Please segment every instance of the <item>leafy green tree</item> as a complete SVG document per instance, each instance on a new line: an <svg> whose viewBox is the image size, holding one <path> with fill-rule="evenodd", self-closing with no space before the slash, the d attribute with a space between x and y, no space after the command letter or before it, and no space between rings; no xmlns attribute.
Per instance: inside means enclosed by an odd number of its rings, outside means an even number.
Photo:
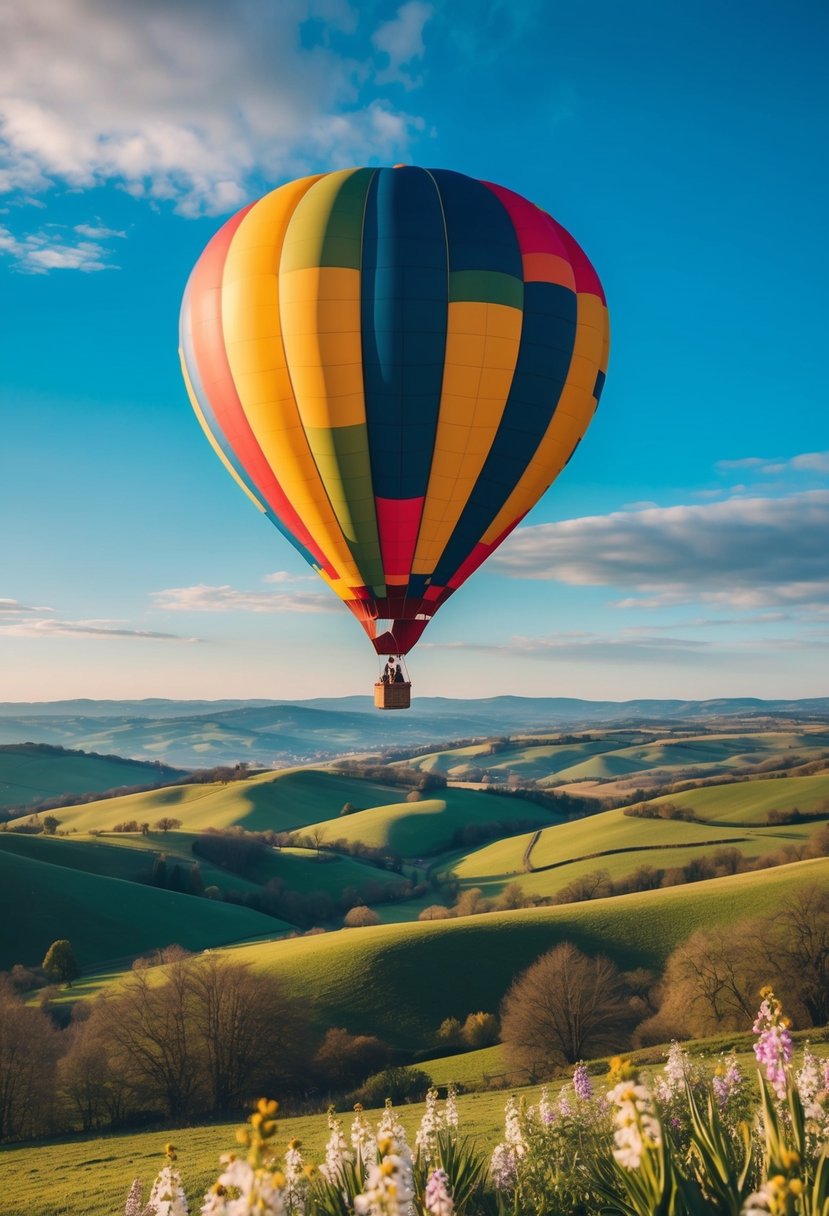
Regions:
<svg viewBox="0 0 829 1216"><path fill-rule="evenodd" d="M47 975L61 981L70 987L73 979L77 978L80 972L71 943L68 939L58 939L51 944L43 960L42 968Z"/></svg>
<svg viewBox="0 0 829 1216"><path fill-rule="evenodd" d="M55 816L46 814L43 820L43 826L45 834L50 835L54 835L60 825L60 821Z"/></svg>

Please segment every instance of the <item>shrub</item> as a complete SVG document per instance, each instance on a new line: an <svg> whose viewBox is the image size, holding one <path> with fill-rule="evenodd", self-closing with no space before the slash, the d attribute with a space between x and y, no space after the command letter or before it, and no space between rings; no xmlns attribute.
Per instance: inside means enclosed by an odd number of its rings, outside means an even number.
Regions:
<svg viewBox="0 0 829 1216"><path fill-rule="evenodd" d="M364 905L358 905L350 910L344 917L343 923L345 927L366 927L376 925L380 923L380 917L374 910Z"/></svg>
<svg viewBox="0 0 829 1216"><path fill-rule="evenodd" d="M354 1100L368 1106L381 1106L388 1098L394 1103L422 1101L433 1082L428 1074L419 1069L394 1066L386 1069L369 1077L364 1084L354 1095Z"/></svg>

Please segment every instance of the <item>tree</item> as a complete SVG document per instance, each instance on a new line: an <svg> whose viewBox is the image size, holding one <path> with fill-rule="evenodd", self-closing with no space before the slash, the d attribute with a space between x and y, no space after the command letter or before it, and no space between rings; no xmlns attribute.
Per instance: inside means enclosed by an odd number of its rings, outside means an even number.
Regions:
<svg viewBox="0 0 829 1216"><path fill-rule="evenodd" d="M184 1119L205 1105L207 1094L203 1044L193 1032L193 999L188 977L189 959L169 964L163 984L150 976L151 969L133 971L119 987L100 998L90 1018L90 1034L99 1039L112 1062L112 1066L130 1085L138 1100L152 1110L160 1104L171 1121Z"/></svg>
<svg viewBox="0 0 829 1216"><path fill-rule="evenodd" d="M441 920L450 918L452 914L448 908L443 905L435 904L424 907L418 915L418 920L422 921L435 920Z"/></svg>
<svg viewBox="0 0 829 1216"><path fill-rule="evenodd" d="M658 1013L642 1025L639 1035L643 1042L661 1041L664 1033L671 1037L702 1036L726 1030L747 1030L752 1024L759 989L765 981L758 973L756 938L761 929L759 921L748 921L735 925L718 926L709 930L698 930L676 948L668 958L661 987L662 996Z"/></svg>
<svg viewBox="0 0 829 1216"><path fill-rule="evenodd" d="M673 1036L700 1036L728 1030L748 1030L752 1024L759 989L768 983L785 996L787 1006L798 1026L823 1025L829 1020L829 892L818 886L808 886L784 901L772 916L697 931L675 949L667 961L659 1010L638 1031L642 1042L660 1042Z"/></svg>
<svg viewBox="0 0 829 1216"><path fill-rule="evenodd" d="M192 959L186 969L193 999L192 1018L193 1033L203 1043L206 1074L209 1080L209 1099L213 1113L226 1114L240 1109L253 1092L273 1092L295 1078L308 1054L307 1017L299 1005L285 993L282 982L277 975L251 972L247 965L233 962L213 954Z"/></svg>
<svg viewBox="0 0 829 1216"><path fill-rule="evenodd" d="M52 815L48 814L44 816L43 823L44 832L48 835L54 835L60 825L61 821Z"/></svg>
<svg viewBox="0 0 829 1216"><path fill-rule="evenodd" d="M442 1046L459 1047L463 1041L463 1029L458 1018L448 1017L442 1022L437 1032L437 1041Z"/></svg>
<svg viewBox="0 0 829 1216"><path fill-rule="evenodd" d="M0 1140L48 1132L52 1113L55 1073L60 1037L50 1018L41 1009L25 1006L7 983L0 983Z"/></svg>
<svg viewBox="0 0 829 1216"><path fill-rule="evenodd" d="M345 927L366 927L376 925L380 923L380 917L374 910L364 905L358 905L348 911L344 918L343 923Z"/></svg>
<svg viewBox="0 0 829 1216"><path fill-rule="evenodd" d="M378 1037L370 1035L353 1035L343 1028L331 1027L326 1033L325 1037L314 1058L314 1070L325 1085L335 1088L343 1088L363 1080L370 1074L382 1068L389 1063L392 1054L390 1046Z"/></svg>
<svg viewBox="0 0 829 1216"><path fill-rule="evenodd" d="M635 1020L619 969L605 956L589 957L571 943L563 942L543 955L514 981L502 1003L501 1036L512 1064L528 1069L531 1076L548 1075L554 1067L621 1048L628 1042Z"/></svg>
<svg viewBox="0 0 829 1216"><path fill-rule="evenodd" d="M71 943L66 939L60 939L53 942L47 951L42 964L43 971L51 978L57 979L71 987L71 981L79 976L80 972Z"/></svg>
<svg viewBox="0 0 829 1216"><path fill-rule="evenodd" d="M182 827L182 821L178 819L169 817L163 817L154 823L153 827L165 833L169 830L174 830Z"/></svg>
<svg viewBox="0 0 829 1216"><path fill-rule="evenodd" d="M458 898L453 910L455 916L459 917L478 914L489 910L489 903L483 899L482 889L473 886L462 891Z"/></svg>
<svg viewBox="0 0 829 1216"><path fill-rule="evenodd" d="M464 1042L470 1049L477 1049L493 1045L499 1041L499 1027L497 1018L493 1013L477 1012L468 1015L463 1025L461 1033Z"/></svg>

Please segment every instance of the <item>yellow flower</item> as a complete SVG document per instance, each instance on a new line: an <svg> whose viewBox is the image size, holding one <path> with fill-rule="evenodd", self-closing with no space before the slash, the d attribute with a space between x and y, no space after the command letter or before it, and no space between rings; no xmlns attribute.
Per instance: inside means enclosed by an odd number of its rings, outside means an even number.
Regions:
<svg viewBox="0 0 829 1216"><path fill-rule="evenodd" d="M781 1154L781 1163L786 1170L790 1171L801 1163L799 1155L796 1151L784 1149Z"/></svg>
<svg viewBox="0 0 829 1216"><path fill-rule="evenodd" d="M637 1071L628 1058L617 1056L611 1059L609 1067L608 1078L611 1084L615 1084L629 1080L635 1080L637 1076Z"/></svg>
<svg viewBox="0 0 829 1216"><path fill-rule="evenodd" d="M299 1139L293 1138L295 1139L290 1140L288 1147L293 1150L300 1149L301 1143Z"/></svg>
<svg viewBox="0 0 829 1216"><path fill-rule="evenodd" d="M272 1177L273 1185L279 1189L285 1188L286 1180L285 1175L280 1171L278 1170L273 1172Z"/></svg>
<svg viewBox="0 0 829 1216"><path fill-rule="evenodd" d="M238 1129L235 1134L236 1142L247 1147L250 1143L250 1134L247 1128L243 1127Z"/></svg>
<svg viewBox="0 0 829 1216"><path fill-rule="evenodd" d="M393 1141L388 1136L378 1140L378 1148L382 1156L385 1156L389 1154L393 1146Z"/></svg>

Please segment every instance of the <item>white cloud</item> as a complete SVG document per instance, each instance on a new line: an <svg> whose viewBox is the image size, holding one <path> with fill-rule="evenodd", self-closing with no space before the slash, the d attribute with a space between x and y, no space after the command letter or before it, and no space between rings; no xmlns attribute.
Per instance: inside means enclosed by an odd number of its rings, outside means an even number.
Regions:
<svg viewBox="0 0 829 1216"><path fill-rule="evenodd" d="M396 81L411 89L418 82L402 69L416 59L421 59L424 55L423 29L434 12L433 6L418 0L410 0L400 7L395 18L379 26L372 37L372 44L388 58L387 66L377 75L377 82Z"/></svg>
<svg viewBox="0 0 829 1216"><path fill-rule="evenodd" d="M736 460L724 460L717 462L716 468L722 472L741 470L754 471L767 475L777 475L794 472L818 473L822 474L829 473L829 450L820 452L802 453L789 458L773 458L749 457Z"/></svg>
<svg viewBox="0 0 829 1216"><path fill-rule="evenodd" d="M80 190L104 183L118 183L135 196L169 201L183 215L229 212L243 203L259 177L271 182L302 173L320 161L348 164L391 155L404 156L411 136L424 124L380 98L365 106L360 89L378 80L374 61L348 55L356 18L348 5L327 0L285 0L264 4L235 0L32 0L0 7L0 191L40 192L58 182ZM378 33L391 66L416 55L427 5L409 4ZM312 24L318 36L302 39Z"/></svg>
<svg viewBox="0 0 829 1216"><path fill-rule="evenodd" d="M710 644L699 640L674 637L659 637L639 636L632 631L624 631L617 635L604 635L586 632L562 633L545 637L514 636L501 643L468 642L422 643L424 649L459 651L479 653L488 655L579 664L592 662L612 664L637 665L645 663L666 664L696 664L710 651Z"/></svg>
<svg viewBox="0 0 829 1216"><path fill-rule="evenodd" d="M818 490L776 498L742 498L714 503L616 513L518 529L492 560L492 568L516 578L551 579L574 585L629 587L647 593L645 597L620 601L625 606L653 606L694 601L748 608L826 603L829 598L826 539L829 534L829 491Z"/></svg>
<svg viewBox="0 0 829 1216"><path fill-rule="evenodd" d="M17 615L32 612L50 612L54 610L44 606L31 606L22 604L18 600L10 598L0 598L0 613L7 613L13 615Z"/></svg>
<svg viewBox="0 0 829 1216"><path fill-rule="evenodd" d="M110 239L115 237L120 238L126 238L126 232L112 229L98 224L94 225L84 224L75 225L74 231L81 235L94 240Z"/></svg>
<svg viewBox="0 0 829 1216"><path fill-rule="evenodd" d="M285 571L276 571L263 576L263 581L267 583L282 584L292 584L300 582L316 582L318 576L314 574L303 575Z"/></svg>
<svg viewBox="0 0 829 1216"><path fill-rule="evenodd" d="M166 589L152 594L154 606L160 610L198 612L309 613L328 612L336 609L339 603L333 595L300 592L284 593L265 591L248 591L236 589L228 585L214 586L200 584L190 587Z"/></svg>
<svg viewBox="0 0 829 1216"><path fill-rule="evenodd" d="M93 620L65 621L50 619L23 619L0 623L0 636L24 637L31 638L66 637L125 640L174 641L196 643L201 639L165 632L129 629L112 622Z"/></svg>
<svg viewBox="0 0 829 1216"><path fill-rule="evenodd" d="M107 260L111 254L97 241L83 237L84 225L69 231L57 225L50 225L38 231L21 237L15 236L8 228L0 226L0 252L12 258L14 264L19 270L33 274L45 274L52 270L67 269L89 272L117 269L115 265ZM73 232L78 233L81 239L74 236Z"/></svg>

